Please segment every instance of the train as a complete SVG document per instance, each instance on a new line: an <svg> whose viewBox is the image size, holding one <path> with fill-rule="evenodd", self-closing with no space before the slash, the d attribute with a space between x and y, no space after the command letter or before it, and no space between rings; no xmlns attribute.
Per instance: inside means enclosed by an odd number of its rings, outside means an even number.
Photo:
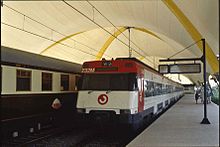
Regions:
<svg viewBox="0 0 220 147"><path fill-rule="evenodd" d="M84 62L82 66L82 76L79 83L79 88L76 107L78 113L80 117L83 121L89 121L94 122L98 121L107 122L116 122L120 124L127 124L135 127L139 127L139 124L148 118L157 115L180 98L184 95L184 87L180 84L171 80L159 73L154 69L135 58L118 58L110 60L103 59L99 61L92 61Z"/></svg>
<svg viewBox="0 0 220 147"><path fill-rule="evenodd" d="M9 48L10 47L1 46L1 120L5 120L10 119L32 115L51 113L55 111L63 112L64 116L68 112L75 112L75 108L77 95L77 80L79 79L81 70L81 65L40 55L26 52L20 50ZM59 102L60 106L58 110L54 110L52 106L55 100Z"/></svg>

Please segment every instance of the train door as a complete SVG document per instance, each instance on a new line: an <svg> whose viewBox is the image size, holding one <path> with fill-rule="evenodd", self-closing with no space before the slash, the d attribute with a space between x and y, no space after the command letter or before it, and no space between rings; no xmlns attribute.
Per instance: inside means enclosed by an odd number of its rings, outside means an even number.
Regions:
<svg viewBox="0 0 220 147"><path fill-rule="evenodd" d="M140 77L138 79L138 112L142 112L144 109L144 78Z"/></svg>

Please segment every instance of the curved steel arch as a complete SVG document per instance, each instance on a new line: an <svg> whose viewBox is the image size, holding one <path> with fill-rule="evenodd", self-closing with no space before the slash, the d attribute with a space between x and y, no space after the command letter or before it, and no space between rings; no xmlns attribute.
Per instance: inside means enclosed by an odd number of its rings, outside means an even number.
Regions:
<svg viewBox="0 0 220 147"><path fill-rule="evenodd" d="M96 56L96 59L100 60L107 49L114 40L117 37L126 30L129 28L127 27L122 27L119 29L115 32L114 32L113 36L110 36L109 38L101 48ZM42 54L49 50L50 49L54 46L72 37L85 32L85 31L81 32L78 32L65 37L57 41L41 51L40 54ZM163 40L161 38L152 32L144 28L133 27L133 29L144 32L153 36L161 40L162 42ZM143 60L144 58L144 56L140 57L140 60Z"/></svg>
<svg viewBox="0 0 220 147"><path fill-rule="evenodd" d="M40 54L43 54L44 53L51 48L56 45L59 44L59 43L64 41L74 36L85 32L78 32L73 34L72 34L61 39L52 44L46 48L41 51Z"/></svg>
<svg viewBox="0 0 220 147"><path fill-rule="evenodd" d="M144 28L142 28L134 27L135 30L141 31L145 33L149 34L157 38L162 41L165 41L162 39L158 36L152 32ZM141 59L139 60L142 60L146 57L143 56L139 58Z"/></svg>
<svg viewBox="0 0 220 147"><path fill-rule="evenodd" d="M122 27L119 29L115 32L114 32L113 36L110 36L109 38L101 48L99 51L100 52L96 55L96 59L99 60L100 60L107 49L114 40L115 38L121 34L126 30L129 28L127 27ZM161 41L165 41L158 36L152 32L144 28L132 27L133 29L144 32L145 33L149 34L161 40ZM139 58L141 59L139 60L143 60L145 57L143 56Z"/></svg>
<svg viewBox="0 0 220 147"><path fill-rule="evenodd" d="M158 36L152 32L144 28L142 28L134 27L135 30L138 30L151 35L161 40L161 41L165 41L162 39Z"/></svg>
<svg viewBox="0 0 220 147"><path fill-rule="evenodd" d="M104 44L101 48L96 56L96 59L99 60L100 60L107 49L116 37L118 36L126 30L127 30L127 27L122 27L115 32L114 33L113 35L109 37L109 38Z"/></svg>

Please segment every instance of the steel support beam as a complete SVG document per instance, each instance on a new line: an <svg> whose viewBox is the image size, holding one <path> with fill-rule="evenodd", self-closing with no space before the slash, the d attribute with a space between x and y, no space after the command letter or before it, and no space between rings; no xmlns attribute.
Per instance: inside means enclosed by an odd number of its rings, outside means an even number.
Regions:
<svg viewBox="0 0 220 147"><path fill-rule="evenodd" d="M134 27L133 29L146 33L151 35L162 41L165 41L162 39L154 33L144 28L142 28Z"/></svg>
<svg viewBox="0 0 220 147"><path fill-rule="evenodd" d="M154 33L144 28L142 28L134 27L133 29L146 33L151 35L162 41L165 41L162 39ZM142 60L146 57L143 56L138 59Z"/></svg>
<svg viewBox="0 0 220 147"><path fill-rule="evenodd" d="M52 44L46 48L41 51L40 54L42 54L49 50L50 49L54 46L70 38L79 34L84 33L82 32L78 32L73 34L72 34L61 39Z"/></svg>
<svg viewBox="0 0 220 147"><path fill-rule="evenodd" d="M97 60L100 60L107 49L114 40L115 38L116 37L120 35L122 32L123 30L123 32L130 27L123 27L121 28L113 34L115 37L112 36L107 40L100 50L96 57ZM158 36L152 32L144 28L132 27L133 29L149 34L153 36L162 41L165 41L163 40ZM140 60L143 60L144 58L144 56L140 57ZM139 49L141 50L140 47Z"/></svg>
<svg viewBox="0 0 220 147"><path fill-rule="evenodd" d="M185 61L199 61L202 59L200 58L179 58L177 59L162 59L158 61L161 62L172 62Z"/></svg>
<svg viewBox="0 0 220 147"><path fill-rule="evenodd" d="M127 27L122 27L119 29L115 32L114 32L113 36L110 36L109 38L102 47L99 51L97 55L96 54L96 59L99 60L100 60L107 49L114 40L116 37L117 37L127 29Z"/></svg>

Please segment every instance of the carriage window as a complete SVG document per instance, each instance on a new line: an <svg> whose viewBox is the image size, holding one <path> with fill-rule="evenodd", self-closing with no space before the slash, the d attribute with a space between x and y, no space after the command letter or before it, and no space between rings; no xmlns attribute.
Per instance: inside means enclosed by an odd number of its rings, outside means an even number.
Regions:
<svg viewBox="0 0 220 147"><path fill-rule="evenodd" d="M52 89L52 73L46 73L42 72L42 90L44 91L48 91L46 90L51 91Z"/></svg>
<svg viewBox="0 0 220 147"><path fill-rule="evenodd" d="M31 71L23 70L17 70L17 75L16 90L19 91L30 91L31 89Z"/></svg>
<svg viewBox="0 0 220 147"><path fill-rule="evenodd" d="M83 77L76 75L75 78L75 90L78 90L79 87L81 87L81 78Z"/></svg>
<svg viewBox="0 0 220 147"><path fill-rule="evenodd" d="M168 91L168 93L172 93L172 88L174 88L170 85L168 85L167 93Z"/></svg>
<svg viewBox="0 0 220 147"><path fill-rule="evenodd" d="M154 95L158 95L162 94L162 84L158 83L154 83Z"/></svg>
<svg viewBox="0 0 220 147"><path fill-rule="evenodd" d="M69 90L69 75L61 75L61 89L62 91L66 91Z"/></svg>
<svg viewBox="0 0 220 147"><path fill-rule="evenodd" d="M162 94L166 94L167 92L167 86L164 84L162 84Z"/></svg>
<svg viewBox="0 0 220 147"><path fill-rule="evenodd" d="M144 86L144 93L145 97L153 96L154 94L154 83L150 81L146 81L145 79Z"/></svg>

